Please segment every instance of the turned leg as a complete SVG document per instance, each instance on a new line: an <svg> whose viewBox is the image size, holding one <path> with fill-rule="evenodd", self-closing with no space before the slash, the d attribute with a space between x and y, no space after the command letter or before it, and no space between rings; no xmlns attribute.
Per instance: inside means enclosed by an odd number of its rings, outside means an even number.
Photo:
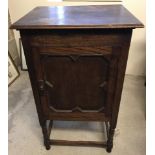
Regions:
<svg viewBox="0 0 155 155"><path fill-rule="evenodd" d="M106 127L107 137L108 139L107 140L106 151L110 153L113 147L113 138L115 130L115 129L112 128L109 123L111 122L105 122Z"/></svg>
<svg viewBox="0 0 155 155"><path fill-rule="evenodd" d="M46 122L48 121L44 121L44 123L42 123L42 129L44 141L44 144L47 150L49 150L51 146L50 145L50 136L47 126Z"/></svg>
<svg viewBox="0 0 155 155"><path fill-rule="evenodd" d="M113 140L115 129L110 128L109 131L108 139L107 142L107 146L106 150L109 154L112 150L113 146Z"/></svg>

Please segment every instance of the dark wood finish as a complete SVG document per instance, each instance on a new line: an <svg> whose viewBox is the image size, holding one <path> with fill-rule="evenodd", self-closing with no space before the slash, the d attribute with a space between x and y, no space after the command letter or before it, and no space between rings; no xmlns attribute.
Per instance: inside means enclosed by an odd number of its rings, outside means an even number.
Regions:
<svg viewBox="0 0 155 155"><path fill-rule="evenodd" d="M74 141L60 140L56 140L52 139L54 140L50 140L50 144L53 145L64 145L68 146L66 145L75 146L85 146L100 147L105 147L106 149L107 144L106 146L106 142L102 142L90 141Z"/></svg>
<svg viewBox="0 0 155 155"><path fill-rule="evenodd" d="M69 113L65 112L50 112L49 115L47 111L47 114L44 115L44 118L48 119L61 120L68 121L66 120L70 121L74 120L75 121L81 121L79 120L86 121L109 121L110 119L110 115L109 117L103 113L101 111L100 113L94 112L67 112Z"/></svg>
<svg viewBox="0 0 155 155"><path fill-rule="evenodd" d="M89 28L129 28L142 27L142 26L141 22L137 19L125 8L121 5L115 5L97 6L93 5L95 6L74 6L70 7L70 6L48 7L38 7L34 9L29 13L14 24L13 23L12 28L21 29L71 29L82 28L80 29Z"/></svg>
<svg viewBox="0 0 155 155"><path fill-rule="evenodd" d="M132 32L132 28L143 27L141 23L121 5L111 5L109 6L95 6L61 7L38 7L11 26L11 28L15 28L20 30L21 37L25 54L27 64L32 87L40 124L41 125L44 138L44 144L46 149L50 149L50 145L85 145L106 147L107 152L111 152L113 145L113 137L116 126L123 84L129 49ZM107 137L108 139L106 143L102 142L98 142L57 140L50 140L50 136L53 120L98 121L104 121L106 125ZM46 123L50 120L49 124Z"/></svg>

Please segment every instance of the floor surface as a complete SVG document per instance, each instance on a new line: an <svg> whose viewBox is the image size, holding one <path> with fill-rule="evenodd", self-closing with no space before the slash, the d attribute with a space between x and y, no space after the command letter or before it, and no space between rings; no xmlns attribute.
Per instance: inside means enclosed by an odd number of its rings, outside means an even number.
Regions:
<svg viewBox="0 0 155 155"><path fill-rule="evenodd" d="M56 146L52 146L48 152L43 145L43 139L41 129L38 120L36 111L32 92L29 79L27 72L23 71L20 76L9 88L9 148L9 155L109 155L145 155L145 94L144 79L141 77L136 77L127 75L125 79L120 109L116 131L114 139L114 146L112 151L110 154L106 152L104 148L90 147ZM56 121L54 123L54 127L52 131L51 137L55 138L73 140L98 140L100 141L105 139L103 131L104 131L103 123L99 122L68 122Z"/></svg>

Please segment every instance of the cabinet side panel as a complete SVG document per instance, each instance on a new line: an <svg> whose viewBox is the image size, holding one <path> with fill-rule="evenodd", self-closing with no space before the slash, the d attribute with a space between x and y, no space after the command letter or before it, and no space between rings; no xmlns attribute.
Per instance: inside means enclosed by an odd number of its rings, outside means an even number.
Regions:
<svg viewBox="0 0 155 155"><path fill-rule="evenodd" d="M132 34L132 30L129 30L128 33L125 33L124 36L126 38L126 42L122 42L121 48L119 47L113 47L113 52L115 51L119 51L119 49L121 53L118 61L117 68L117 76L115 80L116 80L116 85L114 97L114 102L112 106L111 113L112 111L111 116L111 129L115 129L115 128L117 124L117 120L119 111L119 107L120 105L122 92L124 80L126 68L128 56L130 44Z"/></svg>
<svg viewBox="0 0 155 155"><path fill-rule="evenodd" d="M26 35L28 34L22 32L22 31L21 29L20 33L23 46L25 56L26 60L26 62L28 69L29 76L30 80L33 93L36 106L36 108L38 115L40 125L42 125L42 124L44 121L43 113L40 102L39 92L37 85L37 80L35 74L36 76L36 71L35 71L33 63L34 61L32 54L32 49L30 45L31 37L32 36Z"/></svg>

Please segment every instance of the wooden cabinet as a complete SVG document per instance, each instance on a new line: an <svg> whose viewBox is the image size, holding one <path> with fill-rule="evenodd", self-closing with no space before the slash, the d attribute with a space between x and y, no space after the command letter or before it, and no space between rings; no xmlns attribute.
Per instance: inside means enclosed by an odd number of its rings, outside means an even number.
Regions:
<svg viewBox="0 0 155 155"><path fill-rule="evenodd" d="M63 145L93 145L106 147L107 151L110 153L113 145L113 139L114 131L116 126L123 83L127 61L132 31L133 28L143 27L143 25L121 5L108 5L106 6L93 6L47 7L37 7L28 14L15 23L10 27L20 30L21 37L23 45L35 100L37 110L40 124L43 132L46 149L50 149L50 144ZM49 137L51 130L53 120L67 120L102 121L106 122L107 132L108 138L107 142L77 141L51 140ZM47 127L47 120L50 120L50 124Z"/></svg>

